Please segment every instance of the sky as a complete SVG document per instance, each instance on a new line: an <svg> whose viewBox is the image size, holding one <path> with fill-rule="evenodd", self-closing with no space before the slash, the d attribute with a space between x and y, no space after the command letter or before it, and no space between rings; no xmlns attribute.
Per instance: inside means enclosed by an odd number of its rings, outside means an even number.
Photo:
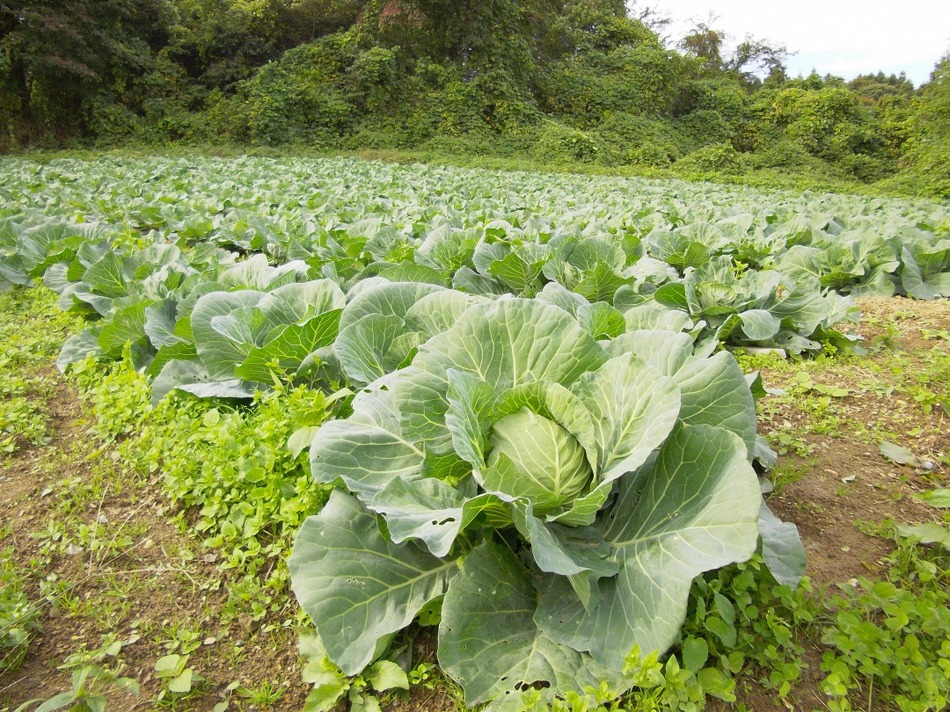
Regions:
<svg viewBox="0 0 950 712"><path fill-rule="evenodd" d="M820 75L831 74L850 79L859 74L883 72L887 74L903 72L917 86L929 80L931 72L939 59L950 51L950 0L902 0L896 3L880 0L786 0L636 0L632 7L652 7L675 21L667 33L674 39L681 38L695 20L703 21L728 35L733 46L748 35L774 43L796 52L787 62L789 76L808 75L814 68ZM711 10L716 19L709 23Z"/></svg>

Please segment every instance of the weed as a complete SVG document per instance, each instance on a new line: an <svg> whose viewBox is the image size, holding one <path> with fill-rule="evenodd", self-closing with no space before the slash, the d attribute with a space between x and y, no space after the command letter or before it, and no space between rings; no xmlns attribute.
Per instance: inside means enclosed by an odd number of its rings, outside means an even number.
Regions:
<svg viewBox="0 0 950 712"><path fill-rule="evenodd" d="M38 619L39 610L30 602L26 593L26 579L14 563L12 547L0 552L0 673L16 669L21 663L26 654L30 642L41 629Z"/></svg>
<svg viewBox="0 0 950 712"><path fill-rule="evenodd" d="M170 654L159 658L154 667L155 677L162 682L162 688L155 700L162 706L175 706L194 692L194 685L202 681L202 677L194 672L193 668L188 665L189 655Z"/></svg>
<svg viewBox="0 0 950 712"><path fill-rule="evenodd" d="M380 660L372 664L360 675L348 677L330 661L318 637L310 633L301 633L300 638L300 653L305 662L302 674L304 682L313 686L304 706L304 712L325 712L333 708L344 699L348 700L351 709L380 710L378 695L396 689L409 689L409 676L395 663L388 660Z"/></svg>
<svg viewBox="0 0 950 712"><path fill-rule="evenodd" d="M15 712L24 712L37 703L42 703L33 712L47 712L68 707L71 712L103 712L108 702L106 693L111 690L123 690L136 698L139 694L139 684L134 679L120 675L123 666L120 660L113 665L106 665L107 659L116 659L123 647L137 641L135 637L125 640L119 640L114 636L107 636L100 647L91 651L83 649L69 656L58 669L63 670L72 670L71 688L44 701L39 699L30 700L20 705Z"/></svg>
<svg viewBox="0 0 950 712"><path fill-rule="evenodd" d="M770 446L775 448L779 455L794 454L800 457L805 458L814 455L814 446L805 438L803 433L793 428L790 426L766 434L766 438Z"/></svg>
<svg viewBox="0 0 950 712"><path fill-rule="evenodd" d="M204 546L222 550L221 567L239 572L242 580L230 595L231 616L248 611L256 621L284 605L287 576L284 560L294 533L306 516L319 510L329 494L329 488L313 484L305 452L291 453L286 443L299 428L318 424L330 414L331 398L302 386L285 391L282 387L261 395L252 408L231 407L172 394L153 409L148 403L148 383L126 360L107 369L105 373L93 378L87 365L76 377L96 409L96 433L110 439L126 438L116 449L122 463L144 477L161 469L166 492L177 506L198 514L187 526L191 533L201 538Z"/></svg>
<svg viewBox="0 0 950 712"><path fill-rule="evenodd" d="M266 681L253 688L244 686L237 687L235 691L238 697L248 700L257 707L261 709L267 709L278 703L283 697L287 690L287 687L281 687Z"/></svg>
<svg viewBox="0 0 950 712"><path fill-rule="evenodd" d="M787 461L783 461L778 464L768 473L769 479L773 487L773 492L774 496L780 496L786 487L799 481L809 470L814 464L810 462L804 463L799 463Z"/></svg>
<svg viewBox="0 0 950 712"><path fill-rule="evenodd" d="M944 546L927 547L898 534L894 551L886 560L888 567L887 579L882 581L858 580L857 586L845 588L828 603L831 619L822 636L822 643L830 648L822 656L821 669L827 674L821 685L823 692L831 698L829 709L846 712L858 704L869 710L882 705L894 705L902 710L944 709L950 702L950 549ZM891 523L881 531L894 532L895 526Z"/></svg>
<svg viewBox="0 0 950 712"><path fill-rule="evenodd" d="M25 445L44 445L49 443L49 402L54 397L55 381L48 375L49 365L67 336L80 328L81 322L76 316L64 313L58 309L56 294L44 289L15 289L0 293L0 343L4 344L0 356L0 454L12 454Z"/></svg>

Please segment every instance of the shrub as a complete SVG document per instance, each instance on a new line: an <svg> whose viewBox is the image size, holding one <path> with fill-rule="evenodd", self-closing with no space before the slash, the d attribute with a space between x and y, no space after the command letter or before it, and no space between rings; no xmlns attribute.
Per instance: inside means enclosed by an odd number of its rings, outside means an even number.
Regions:
<svg viewBox="0 0 950 712"><path fill-rule="evenodd" d="M746 158L727 143L718 143L703 147L693 152L676 162L673 167L676 172L686 175L715 173L736 174L744 173L748 168Z"/></svg>
<svg viewBox="0 0 950 712"><path fill-rule="evenodd" d="M589 134L549 120L541 128L532 152L534 157L540 159L554 163L567 162L595 162L602 153L602 148L598 141Z"/></svg>

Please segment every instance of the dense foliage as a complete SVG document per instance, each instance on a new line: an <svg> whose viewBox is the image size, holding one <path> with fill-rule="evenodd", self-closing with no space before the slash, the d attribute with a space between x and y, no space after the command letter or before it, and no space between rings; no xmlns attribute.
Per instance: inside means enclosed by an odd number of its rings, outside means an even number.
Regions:
<svg viewBox="0 0 950 712"><path fill-rule="evenodd" d="M749 37L729 53L723 33L700 23L674 49L659 40L660 19L646 11L636 20L624 3L613 0L538 0L454 4L433 0L130 0L0 1L0 147L125 142L231 142L270 145L307 143L324 149L402 149L434 155L493 155L548 162L669 169L683 175L757 175L762 181L783 175L881 184L884 189L946 197L948 193L946 147L947 61L939 63L930 82L916 90L903 76L863 75L848 83L833 77L787 78L783 62L788 50Z"/></svg>

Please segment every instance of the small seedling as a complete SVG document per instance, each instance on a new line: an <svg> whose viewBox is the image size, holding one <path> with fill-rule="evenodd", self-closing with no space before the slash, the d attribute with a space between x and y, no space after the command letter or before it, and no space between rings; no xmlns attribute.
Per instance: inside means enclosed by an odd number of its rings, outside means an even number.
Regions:
<svg viewBox="0 0 950 712"><path fill-rule="evenodd" d="M102 646L92 651L80 651L69 656L58 669L63 670L72 670L72 686L70 690L65 691L45 700L36 699L27 701L18 707L15 712L25 712L38 702L41 703L31 712L47 712L67 708L72 712L104 712L108 701L107 693L111 690L123 690L136 698L139 694L139 684L135 679L118 675L122 665L120 661L115 670L103 663L108 658L115 658L121 651L123 647L138 640L138 636L122 641L116 640L115 636L107 636Z"/></svg>

